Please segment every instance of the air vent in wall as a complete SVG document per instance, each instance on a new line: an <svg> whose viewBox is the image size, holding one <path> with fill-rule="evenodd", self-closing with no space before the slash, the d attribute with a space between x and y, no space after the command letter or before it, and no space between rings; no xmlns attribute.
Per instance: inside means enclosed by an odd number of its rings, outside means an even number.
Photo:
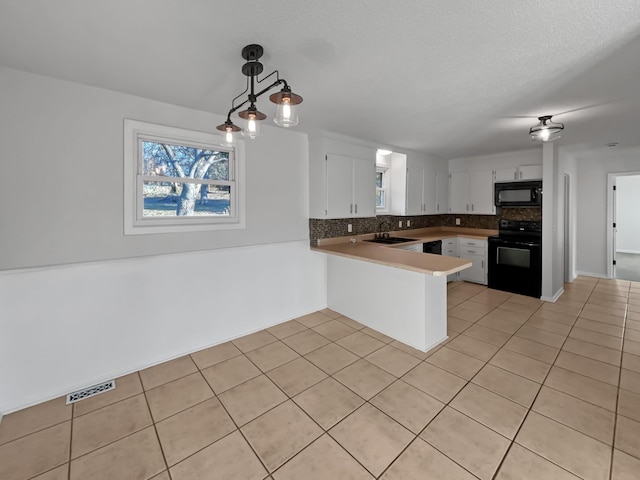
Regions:
<svg viewBox="0 0 640 480"><path fill-rule="evenodd" d="M115 380L111 380L87 388L85 389L70 393L67 396L66 404L74 403L80 400L87 398L115 389Z"/></svg>

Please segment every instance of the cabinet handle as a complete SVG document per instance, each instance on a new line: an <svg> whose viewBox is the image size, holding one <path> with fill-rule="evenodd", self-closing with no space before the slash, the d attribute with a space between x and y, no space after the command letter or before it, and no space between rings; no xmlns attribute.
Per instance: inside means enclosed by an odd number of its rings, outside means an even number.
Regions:
<svg viewBox="0 0 640 480"><path fill-rule="evenodd" d="M484 260L482 260L481 264L481 268L484 269Z"/></svg>
<svg viewBox="0 0 640 480"><path fill-rule="evenodd" d="M474 204L471 204L471 210L474 211Z"/></svg>
<svg viewBox="0 0 640 480"><path fill-rule="evenodd" d="M522 179L522 171L519 172L520 176L520 179Z"/></svg>
<svg viewBox="0 0 640 480"><path fill-rule="evenodd" d="M350 214L354 213L353 212L353 204L350 204Z"/></svg>
<svg viewBox="0 0 640 480"><path fill-rule="evenodd" d="M467 250L467 254L468 253L476 254L476 251L472 250Z"/></svg>
<svg viewBox="0 0 640 480"><path fill-rule="evenodd" d="M466 211L469 211L469 204L466 204Z"/></svg>
<svg viewBox="0 0 640 480"><path fill-rule="evenodd" d="M437 204L437 212L439 212L440 211L439 204L438 202Z"/></svg>
<svg viewBox="0 0 640 480"><path fill-rule="evenodd" d="M514 180L517 180L518 178L518 173L516 170L514 173Z"/></svg>
<svg viewBox="0 0 640 480"><path fill-rule="evenodd" d="M355 214L357 214L357 204L355 204Z"/></svg>

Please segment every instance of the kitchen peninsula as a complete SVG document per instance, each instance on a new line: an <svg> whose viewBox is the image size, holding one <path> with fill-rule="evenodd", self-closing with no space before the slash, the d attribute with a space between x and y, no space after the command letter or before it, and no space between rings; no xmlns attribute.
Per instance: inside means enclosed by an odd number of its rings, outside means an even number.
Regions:
<svg viewBox="0 0 640 480"><path fill-rule="evenodd" d="M471 267L473 263L465 259L404 250L408 246L456 236L484 239L497 232L490 230L467 228L434 227L398 232L390 232L392 236L400 236L416 240L399 245L382 245L367 241L375 238L373 234L321 239L313 250L327 254L327 279L328 307L399 341L422 351L427 351L447 339L447 276Z"/></svg>

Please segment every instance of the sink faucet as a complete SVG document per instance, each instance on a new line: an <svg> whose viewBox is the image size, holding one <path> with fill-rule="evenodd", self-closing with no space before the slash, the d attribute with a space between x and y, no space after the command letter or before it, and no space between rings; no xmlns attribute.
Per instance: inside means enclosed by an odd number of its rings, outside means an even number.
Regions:
<svg viewBox="0 0 640 480"><path fill-rule="evenodd" d="M376 236L376 238L388 238L389 236L389 231L391 227L391 226L390 222L386 221L384 221L379 224L379 232ZM386 223L387 227L386 232L383 232L383 227Z"/></svg>

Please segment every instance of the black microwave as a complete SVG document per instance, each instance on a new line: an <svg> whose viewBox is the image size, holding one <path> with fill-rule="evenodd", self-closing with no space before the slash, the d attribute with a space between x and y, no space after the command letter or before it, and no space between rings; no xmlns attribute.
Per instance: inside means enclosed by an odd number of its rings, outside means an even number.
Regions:
<svg viewBox="0 0 640 480"><path fill-rule="evenodd" d="M542 203L542 181L511 182L499 182L495 183L495 207L541 207Z"/></svg>

